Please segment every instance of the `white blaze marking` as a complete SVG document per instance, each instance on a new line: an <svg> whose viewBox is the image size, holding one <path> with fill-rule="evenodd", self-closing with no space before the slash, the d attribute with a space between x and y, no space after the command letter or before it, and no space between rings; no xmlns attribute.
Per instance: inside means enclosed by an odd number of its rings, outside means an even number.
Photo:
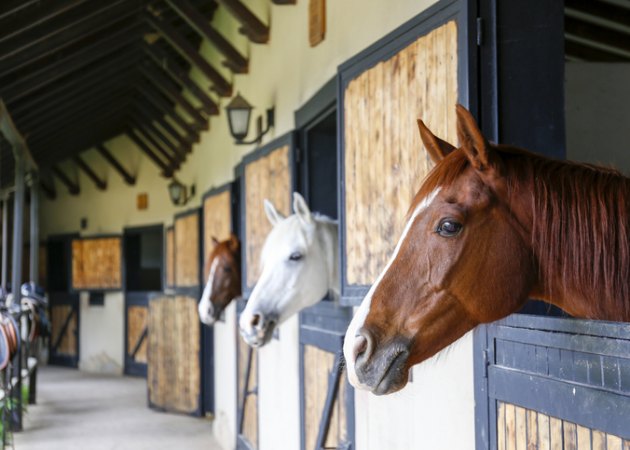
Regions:
<svg viewBox="0 0 630 450"><path fill-rule="evenodd" d="M209 276L200 301L199 304L199 314L201 319L204 323L208 320L212 320L208 313L210 308L211 304L210 298L212 293L213 282L218 264L219 258L215 257L211 265Z"/></svg>
<svg viewBox="0 0 630 450"><path fill-rule="evenodd" d="M370 309L373 294L381 282L383 278L396 258L405 239L417 217L422 212L431 204L440 191L440 187L438 187L419 203L407 223L397 244L393 253L386 266L377 279L373 284L360 305L349 326L345 336L343 349L346 362L348 376L351 384L355 387L360 388L360 387L367 388L359 382L354 369L355 364L353 350L355 339L359 330L363 325Z"/></svg>

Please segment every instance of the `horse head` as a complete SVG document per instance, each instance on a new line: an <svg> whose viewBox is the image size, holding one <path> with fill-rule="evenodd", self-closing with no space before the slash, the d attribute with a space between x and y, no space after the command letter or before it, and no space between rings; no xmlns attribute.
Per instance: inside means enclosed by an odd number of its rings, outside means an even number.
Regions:
<svg viewBox="0 0 630 450"><path fill-rule="evenodd" d="M240 332L245 341L253 347L259 347L267 343L272 336L275 327L300 310L316 303L326 296L328 292L337 290L338 281L336 251L337 245L337 224L330 219L311 212L300 194L293 193L293 214L285 217L277 211L271 202L265 200L264 206L266 214L273 227L266 239L261 256L261 274L248 300L239 322Z"/></svg>
<svg viewBox="0 0 630 450"><path fill-rule="evenodd" d="M212 239L214 246L209 255L206 264L207 281L198 306L199 315L201 322L207 325L213 325L220 317L224 310L231 301L241 295L240 252L240 244L238 238L232 234L230 238L220 243L214 236Z"/></svg>
<svg viewBox="0 0 630 450"><path fill-rule="evenodd" d="M496 320L520 309L535 285L537 273L527 232L521 225L528 222L509 206L507 200L518 189L509 184L504 176L504 166L497 149L486 140L469 112L459 105L457 109L459 149L436 137L419 121L421 138L435 165L413 200L403 232L388 263L363 300L346 333L344 351L350 382L356 387L369 390L376 394L387 394L398 390L406 385L410 368L439 352L479 324Z"/></svg>

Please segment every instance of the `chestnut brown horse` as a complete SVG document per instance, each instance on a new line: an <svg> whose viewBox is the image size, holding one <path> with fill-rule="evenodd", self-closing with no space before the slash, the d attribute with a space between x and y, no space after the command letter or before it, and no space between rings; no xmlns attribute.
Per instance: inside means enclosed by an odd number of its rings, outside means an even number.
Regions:
<svg viewBox="0 0 630 450"><path fill-rule="evenodd" d="M204 273L207 274L207 282L198 305L198 310L201 322L207 325L213 325L220 317L224 310L231 301L241 295L240 244L238 239L233 233L228 240L220 242L214 237L212 239L214 246L207 259Z"/></svg>
<svg viewBox="0 0 630 450"><path fill-rule="evenodd" d="M353 385L380 394L395 392L406 385L410 368L437 353L478 325L500 319L520 309L529 298L543 299L576 317L630 322L630 180L612 170L584 164L553 160L517 148L490 144L484 137L470 113L458 104L457 110L459 149L436 137L419 121L422 141L436 165L424 181L411 206L408 221L391 259L364 299L346 334L344 350L350 380Z"/></svg>

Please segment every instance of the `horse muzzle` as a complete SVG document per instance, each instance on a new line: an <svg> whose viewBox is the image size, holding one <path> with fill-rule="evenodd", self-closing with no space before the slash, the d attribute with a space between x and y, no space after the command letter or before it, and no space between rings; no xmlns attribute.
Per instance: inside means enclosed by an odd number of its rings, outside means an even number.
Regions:
<svg viewBox="0 0 630 450"><path fill-rule="evenodd" d="M395 392L403 388L408 380L408 371L406 367L410 353L409 344L406 340L398 338L384 345L377 346L374 338L367 330L361 329L355 340L353 351L355 359L354 368L356 376L361 386L377 395L383 395Z"/></svg>
<svg viewBox="0 0 630 450"><path fill-rule="evenodd" d="M277 323L277 319L272 315L268 315L266 316L261 313L253 313L250 317L244 316L241 317L239 325L239 331L242 337L249 346L257 348L267 344L271 339Z"/></svg>

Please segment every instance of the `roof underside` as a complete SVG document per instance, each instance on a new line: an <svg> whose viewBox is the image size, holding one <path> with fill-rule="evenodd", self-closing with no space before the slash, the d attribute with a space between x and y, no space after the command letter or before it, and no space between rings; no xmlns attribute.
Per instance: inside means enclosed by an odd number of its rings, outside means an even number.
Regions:
<svg viewBox="0 0 630 450"><path fill-rule="evenodd" d="M222 54L222 63L234 73L247 73L248 60L210 24L219 2L238 20L243 32L253 42L267 42L269 29L239 0L114 0L105 2L93 0L4 0L0 4L0 94L20 131L26 138L32 155L43 170L52 169L59 163L124 132L169 176L178 168L202 130L207 129L209 116L218 113L216 97L232 95L231 82L198 53L202 39L207 39ZM607 62L630 62L630 11L627 0L565 0L565 39L567 60ZM6 142L0 138L1 187L11 182L13 166ZM205 86L193 81L188 74L194 65L209 79ZM291 4L295 0L271 0L277 4Z"/></svg>

